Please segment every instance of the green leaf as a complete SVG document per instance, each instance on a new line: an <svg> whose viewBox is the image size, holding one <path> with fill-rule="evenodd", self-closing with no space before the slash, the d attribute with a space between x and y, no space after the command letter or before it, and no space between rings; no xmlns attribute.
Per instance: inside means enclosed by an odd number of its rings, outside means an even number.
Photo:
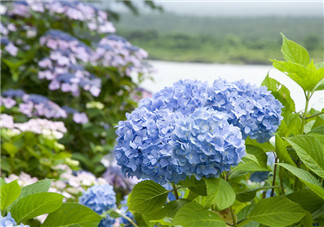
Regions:
<svg viewBox="0 0 324 227"><path fill-rule="evenodd" d="M284 121L282 121L278 131L280 135L280 136L285 137L292 135L296 135L300 134L302 123L302 121L299 115L299 113L294 113L286 116L285 117Z"/></svg>
<svg viewBox="0 0 324 227"><path fill-rule="evenodd" d="M308 65L310 61L310 57L309 54L305 48L295 42L288 39L282 34L281 34L283 38L283 42L282 44L281 51L284 57L288 62L292 62L300 64L306 66Z"/></svg>
<svg viewBox="0 0 324 227"><path fill-rule="evenodd" d="M189 188L190 190L191 191L199 195L207 196L207 190L206 185L204 180L199 180L199 181L193 176L188 177L184 180L179 182L179 185Z"/></svg>
<svg viewBox="0 0 324 227"><path fill-rule="evenodd" d="M261 85L265 86L271 91L272 95L284 105L283 111L284 113L286 112L290 113L295 111L295 104L292 98L291 98L289 89L287 88L282 84L276 80L267 76L266 76Z"/></svg>
<svg viewBox="0 0 324 227"><path fill-rule="evenodd" d="M6 184L7 184L2 177L1 179L0 177L0 187Z"/></svg>
<svg viewBox="0 0 324 227"><path fill-rule="evenodd" d="M81 227L98 226L98 225L102 218L95 212L89 208L80 204L76 203L64 203L59 209L52 213L50 213L44 222L41 226L44 227L67 227L71 226L76 227Z"/></svg>
<svg viewBox="0 0 324 227"><path fill-rule="evenodd" d="M232 172L241 170L246 171L270 171L269 167L267 165L267 156L265 152L260 148L255 146L247 145L246 146L246 151L247 153L242 159L238 166L233 169Z"/></svg>
<svg viewBox="0 0 324 227"><path fill-rule="evenodd" d="M64 196L63 195L57 193L44 192L40 193L37 193L29 195L20 199L11 207L10 211L13 218L19 223L25 220L27 220L38 216L43 214L50 213L58 209L62 204Z"/></svg>
<svg viewBox="0 0 324 227"><path fill-rule="evenodd" d="M210 179L205 179L205 180L207 187L207 191L206 206L210 207L211 205L216 204L218 210L223 210L231 206L234 202L236 197L234 191L228 182L220 178L208 178Z"/></svg>
<svg viewBox="0 0 324 227"><path fill-rule="evenodd" d="M324 78L320 80L314 87L312 91L313 92L317 91L324 90Z"/></svg>
<svg viewBox="0 0 324 227"><path fill-rule="evenodd" d="M324 125L317 127L311 130L308 134L319 134L324 135Z"/></svg>
<svg viewBox="0 0 324 227"><path fill-rule="evenodd" d="M286 138L287 141L292 145L296 152L299 157L306 166L320 177L324 178L324 150L320 142L317 138L310 136L305 135L301 136L298 136Z"/></svg>
<svg viewBox="0 0 324 227"><path fill-rule="evenodd" d="M308 212L306 210L306 214L301 221L301 226L313 226L313 220L312 215Z"/></svg>
<svg viewBox="0 0 324 227"><path fill-rule="evenodd" d="M297 204L286 198L282 197L273 197L265 199L259 201L254 208L248 215L247 218L262 224L269 226L287 226L296 223L302 219L306 214L304 210Z"/></svg>
<svg viewBox="0 0 324 227"><path fill-rule="evenodd" d="M288 152L286 148L286 143L279 137L281 136L275 135L275 144L277 157L278 157L280 161L283 161L289 164L296 166L295 162L293 161Z"/></svg>
<svg viewBox="0 0 324 227"><path fill-rule="evenodd" d="M256 192L263 190L266 190L278 187L276 186L264 186L266 187L261 187L244 191L243 191L236 193L236 199L241 202L248 202L252 200L256 195Z"/></svg>
<svg viewBox="0 0 324 227"><path fill-rule="evenodd" d="M166 201L168 193L169 193L165 188L151 180L147 180L141 182L136 185L135 186L128 199L128 204L129 210L144 214L147 213L154 211L154 210L162 208Z"/></svg>
<svg viewBox="0 0 324 227"><path fill-rule="evenodd" d="M305 190L296 191L287 195L286 197L291 200L299 204L303 209L308 211L308 212L312 213L318 209L324 204L324 200L316 194L310 190L308 189L303 189Z"/></svg>
<svg viewBox="0 0 324 227"><path fill-rule="evenodd" d="M166 211L166 216L171 217L173 218L179 209L180 209L186 204L190 202L190 200L182 199L178 199L180 200L175 200L170 202L166 204L164 208Z"/></svg>
<svg viewBox="0 0 324 227"><path fill-rule="evenodd" d="M239 226L250 227L259 227L259 224L257 222L246 219L247 216L250 211L254 209L255 205L256 204L251 204L246 206L237 213L237 218L239 222L240 220L240 224L236 225L239 227Z"/></svg>
<svg viewBox="0 0 324 227"><path fill-rule="evenodd" d="M181 208L176 214L173 221L172 225L180 225L184 227L226 227L226 223L223 221L221 219L217 214L208 210L201 205L193 201L189 203L188 203Z"/></svg>
<svg viewBox="0 0 324 227"><path fill-rule="evenodd" d="M48 191L50 187L51 183L54 180L48 179L42 179L44 180L40 180L33 184L28 185L22 188L21 195L20 193L19 199L20 199L27 196L32 194L44 192L48 192Z"/></svg>
<svg viewBox="0 0 324 227"><path fill-rule="evenodd" d="M304 66L297 64L298 63L288 62L282 61L272 60L273 64L274 67L283 72L289 77L293 80L306 91L308 91L312 90L317 83L322 79L320 78L313 78L312 74L314 73L311 70ZM316 76L315 72L314 75Z"/></svg>
<svg viewBox="0 0 324 227"><path fill-rule="evenodd" d="M314 192L322 198L324 198L324 190L321 186L321 185L313 175L306 171L290 165L285 163L277 163L277 165L279 165L286 169L301 180L304 183Z"/></svg>
<svg viewBox="0 0 324 227"><path fill-rule="evenodd" d="M245 144L246 146L249 145L260 148L261 149L265 152L272 152L274 150L274 146L269 142L262 143L258 143L255 139L252 139L248 137L245 141Z"/></svg>
<svg viewBox="0 0 324 227"><path fill-rule="evenodd" d="M19 196L21 192L21 189L17 182L17 180L16 180L6 184L5 184L0 187L1 193L1 201L0 205L1 211L3 211L16 200Z"/></svg>

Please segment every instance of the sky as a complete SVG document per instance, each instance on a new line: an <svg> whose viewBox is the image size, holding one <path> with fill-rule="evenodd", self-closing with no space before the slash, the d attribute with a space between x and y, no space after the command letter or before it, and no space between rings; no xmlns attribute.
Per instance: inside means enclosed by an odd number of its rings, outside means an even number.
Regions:
<svg viewBox="0 0 324 227"><path fill-rule="evenodd" d="M322 0L297 1L287 0L282 1L276 0L255 0L251 1L241 0L195 0L156 0L154 1L157 5L161 5L165 11L184 15L207 16L279 16L310 16L323 17L324 13L324 1ZM114 4L113 7L123 11L122 7ZM141 11L149 12L146 8ZM144 8L142 5L140 8Z"/></svg>

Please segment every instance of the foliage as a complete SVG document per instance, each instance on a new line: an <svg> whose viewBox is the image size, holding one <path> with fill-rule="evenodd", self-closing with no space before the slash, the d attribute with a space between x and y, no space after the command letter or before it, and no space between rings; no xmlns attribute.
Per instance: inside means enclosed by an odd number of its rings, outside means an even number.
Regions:
<svg viewBox="0 0 324 227"><path fill-rule="evenodd" d="M55 1L51 2L17 1L3 5L0 29L1 34L2 74L6 80L2 83L1 106L1 147L3 151L1 169L8 178L0 179L0 226L111 226L114 222L118 225L149 226L313 226L324 225L324 192L323 183L324 171L323 148L324 110L309 110L308 105L313 94L324 89L323 63L315 64L305 48L283 36L282 52L285 61L272 60L275 66L303 88L306 100L304 112L297 112L289 90L279 82L267 76L259 88L240 81L230 83L219 79L212 86L198 81L181 81L162 90L149 99L143 99L135 110L134 91L138 85L130 77L135 73L141 81L149 70L143 61L147 56L145 51L133 46L122 37L109 34L115 30L105 13L81 2ZM113 149L115 134L114 124L120 120L116 133L118 137L114 152L120 168L109 157L101 158ZM122 173L140 178L127 198L127 206L124 196L133 185L126 179L122 178ZM86 171L78 171L78 161L82 162L80 166L100 175L107 166L107 171L101 179ZM238 40L231 38L231 44L239 44ZM47 177L58 180L43 179Z"/></svg>
<svg viewBox="0 0 324 227"><path fill-rule="evenodd" d="M41 226L66 226L72 224L78 224L81 226L88 226L87 224L91 223L91 226L97 226L101 219L101 217L90 209L82 205L70 203L63 203L64 196L58 193L48 192L51 182L50 180L42 180L24 187L21 189L16 180L6 184L2 179L2 183L0 187L1 193L1 216L0 220L1 226L7 226L2 219L9 219L13 225L25 226L22 224L33 226L40 226L40 223L35 218L44 214L49 214L45 221ZM64 214L64 218L62 218L62 211ZM53 223L53 217L55 220Z"/></svg>
<svg viewBox="0 0 324 227"><path fill-rule="evenodd" d="M142 61L148 56L145 51L132 45L125 39L114 34L115 28L107 18L107 14L83 2L51 1L14 1L2 5L1 30L1 57L2 91L1 98L2 112L12 116L15 123L1 133L3 153L2 164L2 172L7 175L12 173L19 174L22 170L40 178L49 177L54 177L53 167L58 164L67 164L74 167L78 164L70 158L80 162L81 167L99 175L103 173L105 168L101 163L101 158L112 150L115 138L113 125L124 118L125 113L134 109L136 104L134 100L137 86L130 75L137 76L141 82L150 70L148 65ZM57 123L52 120L57 119L64 122L62 135L56 138L37 134L48 134L42 127L49 127ZM43 117L51 120L44 123L38 124ZM37 133L32 129L39 125ZM17 129L28 132L17 133Z"/></svg>
<svg viewBox="0 0 324 227"><path fill-rule="evenodd" d="M156 172L149 172L145 177L153 179L140 182L134 188L128 198L128 207L135 215L135 220L143 226L229 226L311 226L323 225L324 218L323 213L324 192L323 183L324 154L323 145L323 111L308 110L309 100L314 92L323 88L317 85L324 76L321 70L321 63L316 67L311 67L314 73L303 74L305 71L285 70L287 76L300 78L308 84L300 83L305 92L306 104L303 113L295 113L294 102L290 96L290 91L277 81L267 76L263 83L284 106L283 118L277 131L271 133L272 139L261 144L249 137L245 139L246 154L238 165L233 165L230 170L222 170L220 174L200 177L200 172L194 173L186 171L189 176L184 180L180 182L176 174L172 175L172 168L168 169L171 178L163 178L173 185L172 189L166 189L159 185L163 176L159 178L154 177L159 169L159 163L162 163L163 156L153 156L156 162L140 160L135 161L143 171L151 164L155 165ZM140 131L142 118L145 114L135 114L142 106L151 111L151 117L158 113L164 108L171 110L163 122L174 122L171 115L178 111L197 122L203 122L202 119L197 120L190 113L190 109L200 105L199 99L190 99L193 95L186 96L179 86L174 92L171 87L165 90L169 92L153 95L153 99L147 99L141 102L138 109L129 115L127 121L120 123L117 131L119 138L119 143L116 148L117 161L123 152L129 156L130 162L134 159L135 152L139 156L141 151L145 151L145 143L129 142L132 130ZM308 67L308 65L315 65L304 48L283 36L283 42L282 51L287 64L295 64L301 67ZM195 144L199 144L194 138L205 129L202 124L199 128L193 124L188 132L183 130L188 126L182 124L179 136L191 135L190 140ZM181 137L176 137L183 147L183 154L194 155L197 149L191 149ZM192 93L197 95L203 100L207 97L211 100L210 96L204 96L203 89L197 89L188 82ZM176 156L172 156L175 163L181 163L182 159ZM206 115L204 119L208 119L209 125L216 121ZM171 191L176 196L170 201L167 196ZM267 173L259 179L251 174ZM186 107L181 107L182 98L188 103ZM216 130L207 128L207 132L211 134ZM182 197L178 196L181 190L186 191ZM124 127L129 127L124 133L119 129ZM218 99L218 105L222 105L222 99ZM132 151L131 147L137 147L136 152ZM199 82L194 82L195 86L200 87ZM149 134L141 138L151 138ZM267 105L264 98L262 106ZM175 145L171 150L178 150ZM122 169L127 169L123 162ZM207 114L209 109L202 110ZM161 152L166 148L161 146ZM240 94L232 91L236 96ZM155 149L159 153L159 146ZM135 168L134 173L140 171ZM161 121L156 124L161 126ZM199 148L204 152L204 147ZM184 166L180 165L178 169Z"/></svg>

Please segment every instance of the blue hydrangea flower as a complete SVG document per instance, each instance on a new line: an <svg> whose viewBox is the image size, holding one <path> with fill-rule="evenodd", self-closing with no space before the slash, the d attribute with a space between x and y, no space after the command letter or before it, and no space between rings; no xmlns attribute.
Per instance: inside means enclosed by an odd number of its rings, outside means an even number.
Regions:
<svg viewBox="0 0 324 227"><path fill-rule="evenodd" d="M114 225L115 221L115 219L110 217L108 213L105 218L102 219L98 226L99 227L112 227Z"/></svg>
<svg viewBox="0 0 324 227"><path fill-rule="evenodd" d="M251 138L256 140L261 143L268 141L272 136L273 134L278 128L282 119L281 113L282 105L264 86L259 87L246 83L242 80L240 81L230 82L220 79L214 81L213 87L209 89L207 106L213 107L216 110L228 113L228 122L240 128L244 139L248 136Z"/></svg>
<svg viewBox="0 0 324 227"><path fill-rule="evenodd" d="M238 164L245 152L244 142L241 134L239 128L230 125L226 120L225 114L204 108L200 108L187 117L180 113L174 113L168 110L158 110L151 112L145 108L141 107L127 115L128 121L119 122L118 128L116 132L118 136L115 152L117 162L122 168L123 173L127 176L135 176L138 178L148 178L158 183L163 184L170 182L178 182L185 179L186 176L195 175L198 180L202 177L213 177L218 176L223 170L229 170L230 166Z"/></svg>
<svg viewBox="0 0 324 227"><path fill-rule="evenodd" d="M194 174L198 180L204 177L217 177L221 172L229 170L231 166L236 166L245 154L244 140L248 136L261 142L267 141L278 127L282 118L280 115L282 106L264 87L258 88L242 81L231 83L218 79L211 88L208 84L197 81L186 80L177 82L173 86L165 88L155 94L150 98L144 99L140 102L139 107L130 114L126 114L127 120L118 123L117 136L117 144L115 148L115 154L117 162L122 168L123 173L128 177L135 176L143 179L147 178L163 185L168 182L178 182Z"/></svg>
<svg viewBox="0 0 324 227"><path fill-rule="evenodd" d="M258 183L265 181L267 178L268 180L269 171L262 172L260 171L256 171L258 172L253 172L250 176L250 180L253 182L260 182Z"/></svg>
<svg viewBox="0 0 324 227"><path fill-rule="evenodd" d="M2 217L0 213L0 227L17 227L15 226L24 227L29 227L28 225L24 225L24 224L17 225L17 224L13 218L12 219L11 214L12 213L8 212L7 216L3 217Z"/></svg>
<svg viewBox="0 0 324 227"><path fill-rule="evenodd" d="M173 84L174 85L170 87L166 87L157 93L153 94L153 98L147 98L140 101L139 106L144 107L151 111L159 110L164 109L168 109L173 112L179 112L185 115L190 114L194 112L196 108L203 107L206 105L207 99L208 83L206 82L187 80L181 80Z"/></svg>
<svg viewBox="0 0 324 227"><path fill-rule="evenodd" d="M8 216L2 217L0 214L0 227L8 227L12 226L12 227L16 225L16 224L15 220L11 217L10 211L7 215Z"/></svg>
<svg viewBox="0 0 324 227"><path fill-rule="evenodd" d="M9 89L3 92L2 93L3 96L7 97L20 98L24 96L25 94L25 92L23 90L19 89Z"/></svg>
<svg viewBox="0 0 324 227"><path fill-rule="evenodd" d="M199 181L202 177L213 177L217 176L224 171L230 170L230 166L237 166L241 159L245 154L245 148L240 129L228 123L227 118L225 113L215 111L204 108L199 108L190 117L181 119L177 123L170 142L173 148L173 158L176 158L178 162L178 169L187 175L195 175Z"/></svg>
<svg viewBox="0 0 324 227"><path fill-rule="evenodd" d="M138 108L130 114L125 114L128 120L119 122L118 128L116 132L118 136L117 140L118 142L115 148L115 153L117 164L121 166L123 174L128 177L135 176L140 179L144 179L148 178L158 182L164 182L161 184L174 180L179 181L186 175L180 176L177 172L177 161L172 156L172 146L170 145L171 135L175 127L175 123L176 115L168 110L164 110L156 111L153 113L145 108Z"/></svg>
<svg viewBox="0 0 324 227"><path fill-rule="evenodd" d="M101 214L111 209L115 209L116 207L116 195L114 191L112 186L108 184L104 184L102 185L96 185L88 189L79 199L79 203L86 206L90 208L94 211L99 214ZM114 219L110 218L108 214L100 223L99 226L112 226L114 222Z"/></svg>
<svg viewBox="0 0 324 227"><path fill-rule="evenodd" d="M250 176L250 180L253 182L262 182L269 178L268 177L270 172L268 171L259 171L252 173ZM273 153L272 152L268 152L267 155L267 165L273 168L275 162L275 158Z"/></svg>

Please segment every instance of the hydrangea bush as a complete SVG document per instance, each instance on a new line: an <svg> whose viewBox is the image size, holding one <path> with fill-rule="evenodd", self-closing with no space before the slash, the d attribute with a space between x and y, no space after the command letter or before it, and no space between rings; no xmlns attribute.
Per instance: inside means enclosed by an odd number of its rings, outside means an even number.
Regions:
<svg viewBox="0 0 324 227"><path fill-rule="evenodd" d="M229 82L222 79L215 80L212 86L199 81L180 81L155 93L153 97L141 100L138 108L126 115L127 119L116 125L117 143L114 150L117 162L121 167L125 176L143 179L135 186L128 197L127 208L135 216L135 222L131 225L148 226L246 226L319 226L323 224L323 206L324 199L323 176L324 163L323 136L324 111L308 110L309 101L314 92L323 90L324 73L323 62L315 65L304 48L283 36L282 52L286 61L273 60L275 67L282 71L304 89L306 101L303 112L296 112L294 102L291 98L289 90L277 81L267 76L259 87L241 81Z"/></svg>
<svg viewBox="0 0 324 227"><path fill-rule="evenodd" d="M72 1L50 0L52 1L12 1L1 5L1 20L0 24L1 42L1 73L3 78L1 86L2 90L0 100L2 113L13 116L17 124L28 122L29 118L46 118L51 121L63 121L67 132L60 141L68 152L72 153L74 159L79 161L82 167L99 176L106 170L100 161L104 155L110 152L113 148L115 137L113 125L124 118L124 114L135 108L134 94L139 86L130 78L137 75L141 82L151 71L151 67L143 61L147 58L147 53L143 50L134 46L122 37L114 34L116 30L110 21L107 13L94 7L86 2ZM11 152L6 149L3 155L7 156ZM13 173L7 169L2 169L7 174ZM17 144L11 143L14 150ZM48 121L49 126L55 124Z"/></svg>
<svg viewBox="0 0 324 227"><path fill-rule="evenodd" d="M9 2L0 6L1 20L0 26L1 40L1 72L4 77L0 99L1 109L1 170L5 178L0 179L1 202L0 207L0 226L178 226L189 227L220 226L324 226L323 208L324 196L323 110L309 109L309 101L314 93L324 89L324 63L315 64L304 48L283 36L282 52L286 61L272 60L274 66L296 82L304 90L306 102L304 111L297 112L288 89L277 81L267 76L259 87L241 81L231 82L218 78L212 85L198 81L183 80L163 89L151 97L132 80L130 75L138 75L140 82L151 69L143 60L148 56L145 51L132 45L122 37L113 34L115 30L106 13L84 2L70 1L28 1ZM141 94L150 97L141 100L135 110L136 101L140 100ZM113 149L116 160L106 154ZM114 126L119 120L115 134ZM85 170L80 170L78 161Z"/></svg>

